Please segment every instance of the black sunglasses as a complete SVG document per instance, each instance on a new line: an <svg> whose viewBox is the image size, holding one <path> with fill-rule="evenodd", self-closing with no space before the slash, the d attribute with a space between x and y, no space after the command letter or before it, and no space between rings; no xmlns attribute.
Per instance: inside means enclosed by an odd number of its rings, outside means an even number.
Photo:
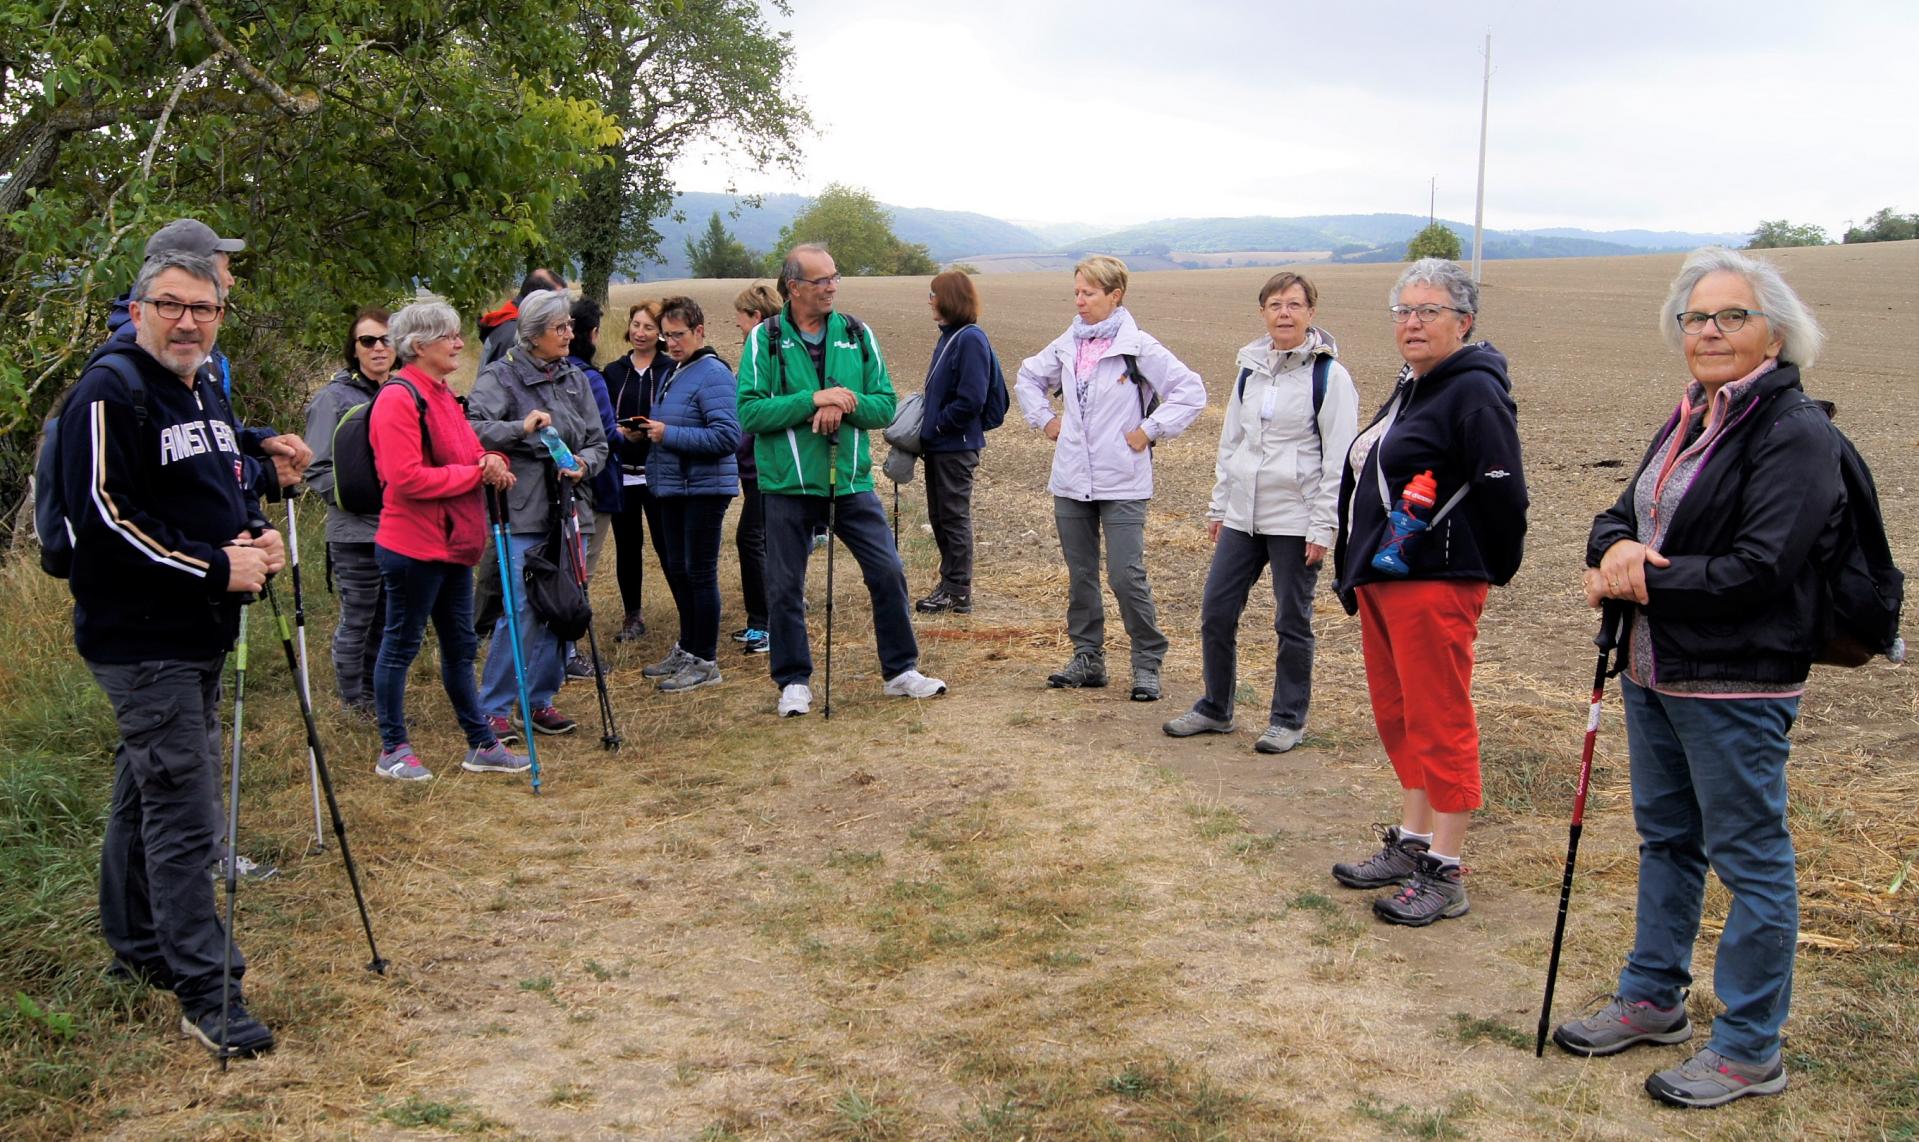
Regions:
<svg viewBox="0 0 1919 1142"><path fill-rule="evenodd" d="M355 339L361 348L370 349L378 345L390 347L391 341L389 335L358 335Z"/></svg>

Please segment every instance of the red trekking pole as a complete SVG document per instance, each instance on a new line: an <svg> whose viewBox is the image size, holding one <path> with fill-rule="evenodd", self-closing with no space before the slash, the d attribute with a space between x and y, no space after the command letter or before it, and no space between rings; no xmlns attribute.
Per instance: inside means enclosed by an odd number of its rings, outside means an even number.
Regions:
<svg viewBox="0 0 1919 1142"><path fill-rule="evenodd" d="M1583 829L1583 818L1591 777L1593 755L1601 713L1609 660L1618 641L1620 627L1625 613L1625 605L1616 600L1603 603L1600 629L1594 640L1598 653L1590 702L1590 709L1569 832L1569 841L1535 1047L1536 1058L1541 1057L1548 1034L1552 1001L1564 938L1578 845Z"/></svg>

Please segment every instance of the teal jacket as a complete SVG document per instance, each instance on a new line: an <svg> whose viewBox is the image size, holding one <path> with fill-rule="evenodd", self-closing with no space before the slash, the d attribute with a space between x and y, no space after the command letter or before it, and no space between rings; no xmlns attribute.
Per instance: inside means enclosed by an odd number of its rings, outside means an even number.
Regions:
<svg viewBox="0 0 1919 1142"><path fill-rule="evenodd" d="M893 418L897 399L888 372L870 328L863 326L854 335L845 316L837 312L827 315L824 383L801 339L788 308L754 329L747 339L738 371L738 415L742 430L754 435L758 485L763 494L827 496L831 439L813 432L809 423L817 410L812 394L830 384L855 392L857 403L838 430L838 478L830 485L835 496L872 490L872 454L867 430L886 428ZM778 322L779 360L774 360L768 344Z"/></svg>

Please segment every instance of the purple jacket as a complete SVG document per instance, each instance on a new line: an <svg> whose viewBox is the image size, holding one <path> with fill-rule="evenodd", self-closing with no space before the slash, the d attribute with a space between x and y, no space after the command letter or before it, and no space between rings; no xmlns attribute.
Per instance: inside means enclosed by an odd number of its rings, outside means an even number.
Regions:
<svg viewBox="0 0 1919 1142"><path fill-rule="evenodd" d="M1140 330L1130 314L1124 314L1117 334L1096 365L1089 384L1084 415L1076 395L1075 366L1078 345L1070 329L1038 353L1022 362L1014 389L1026 423L1040 430L1056 415L1051 398L1063 394L1062 422L1048 486L1050 494L1079 501L1150 499L1153 493L1152 449L1134 452L1124 439L1127 432L1141 426L1152 441L1174 438L1196 419L1207 403L1202 379L1151 336ZM1127 375L1123 355L1136 356L1138 368L1162 402L1149 418L1141 420L1141 395Z"/></svg>

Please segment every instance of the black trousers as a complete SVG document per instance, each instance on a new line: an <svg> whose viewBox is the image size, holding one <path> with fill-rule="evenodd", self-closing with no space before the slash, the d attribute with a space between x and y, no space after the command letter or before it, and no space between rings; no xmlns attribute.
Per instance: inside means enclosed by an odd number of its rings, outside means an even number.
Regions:
<svg viewBox="0 0 1919 1142"><path fill-rule="evenodd" d="M659 500L646 485L628 485L623 490L623 509L611 514L616 552L616 578L626 615L639 615L643 608L644 570L644 550L649 532L654 553L663 569L666 563L665 538L662 532Z"/></svg>
<svg viewBox="0 0 1919 1142"><path fill-rule="evenodd" d="M763 498L755 479L745 476L741 479L742 495L742 508L735 535L741 577L741 586L747 627L760 630L767 630L767 607L765 577L766 540Z"/></svg>
<svg viewBox="0 0 1919 1142"><path fill-rule="evenodd" d="M978 449L948 452L932 452L923 456L929 522L941 557L939 586L955 598L970 599L973 573L973 532L971 516L971 498L979 455Z"/></svg>

